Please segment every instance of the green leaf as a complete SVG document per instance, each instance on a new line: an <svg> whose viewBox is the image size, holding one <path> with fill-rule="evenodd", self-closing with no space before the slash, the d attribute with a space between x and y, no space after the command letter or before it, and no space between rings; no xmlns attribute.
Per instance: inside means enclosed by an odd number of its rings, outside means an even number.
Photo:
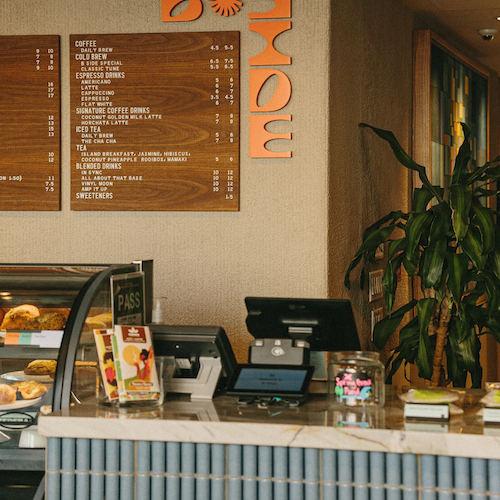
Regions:
<svg viewBox="0 0 500 500"><path fill-rule="evenodd" d="M447 203L443 202L436 205L431 208L434 217L431 224L429 236L429 244L431 244L435 241L441 239L450 231L451 227L451 213L450 208Z"/></svg>
<svg viewBox="0 0 500 500"><path fill-rule="evenodd" d="M416 361L421 377L425 379L430 379L432 375L432 364L433 352L428 331L428 327L431 320L433 310L436 300L432 298L425 298L418 301L417 308L419 327L419 337L418 356Z"/></svg>
<svg viewBox="0 0 500 500"><path fill-rule="evenodd" d="M406 249L407 243L407 242L406 238L400 238L402 239L392 240L390 241L388 247L388 261L392 260L395 255L400 252Z"/></svg>
<svg viewBox="0 0 500 500"><path fill-rule="evenodd" d="M499 250L495 248L490 254L489 256L489 260L490 266L496 277L500 280L500 252Z"/></svg>
<svg viewBox="0 0 500 500"><path fill-rule="evenodd" d="M471 133L469 129L465 123L461 123L464 134L464 140L462 144L459 149L458 153L455 159L455 163L452 176L452 184L463 184L468 175L468 164L470 160L471 156L471 151L469 138Z"/></svg>
<svg viewBox="0 0 500 500"><path fill-rule="evenodd" d="M392 149L395 156L402 165L407 168L418 172L420 181L439 201L443 201L443 199L439 188L437 188L431 184L427 176L425 168L414 161L405 151L399 143L392 132L376 128L364 123L360 123L359 127L367 127L374 131L377 135L389 143L389 144Z"/></svg>
<svg viewBox="0 0 500 500"><path fill-rule="evenodd" d="M427 188L423 187L421 188L415 188L413 192L412 209L413 212L422 212L426 211L427 207L430 202L434 197L434 193L430 191Z"/></svg>
<svg viewBox="0 0 500 500"><path fill-rule="evenodd" d="M458 254L448 253L446 257L448 265L448 286L452 297L455 303L459 304L467 281L467 273L469 261L465 254Z"/></svg>
<svg viewBox="0 0 500 500"><path fill-rule="evenodd" d="M455 317L450 323L449 334L448 338L449 346L447 353L451 352L453 356L453 361L455 365L448 373L454 382L454 385L464 385L464 373L470 372L472 378L473 386L477 388L478 378L480 386L481 371L479 357L480 344L469 321L458 322Z"/></svg>
<svg viewBox="0 0 500 500"><path fill-rule="evenodd" d="M407 249L406 254L408 259L415 265L417 265L419 260L418 247L421 237L427 230L432 221L433 215L429 210L428 212L419 213L415 213L411 215L407 223L406 228Z"/></svg>
<svg viewBox="0 0 500 500"><path fill-rule="evenodd" d="M500 162L500 156L498 156L493 160L489 162L478 168L474 171L464 180L464 184L470 185L471 184L480 178L483 174L487 174L487 177L491 178L490 176L496 179L500 178L500 168L492 169L494 168L489 168L491 164Z"/></svg>
<svg viewBox="0 0 500 500"><path fill-rule="evenodd" d="M482 247L483 245L482 253L486 254L492 251L495 245L495 225L493 213L491 209L484 207L477 200L471 204L472 211L474 215L474 223L479 229L482 239Z"/></svg>
<svg viewBox="0 0 500 500"><path fill-rule="evenodd" d="M469 215L472 197L472 192L471 187L459 184L452 184L449 189L450 197L450 204L452 211L452 224L456 237L459 242L464 238L467 232L469 224Z"/></svg>
<svg viewBox="0 0 500 500"><path fill-rule="evenodd" d="M395 225L390 225L372 231L364 241L354 256L353 260L349 266L345 276L344 283L347 289L350 289L350 274L355 267L359 264L362 256L368 252L372 251L374 252L380 244L386 241L395 229Z"/></svg>
<svg viewBox="0 0 500 500"><path fill-rule="evenodd" d="M487 309L490 316L493 316L500 313L500 284L498 280L493 276L486 274L483 274L484 280L486 284L486 293L488 300Z"/></svg>
<svg viewBox="0 0 500 500"><path fill-rule="evenodd" d="M408 303L376 323L373 334L374 343L378 349L383 349L391 336L396 330L398 328L406 313L413 309L417 301L413 300Z"/></svg>
<svg viewBox="0 0 500 500"><path fill-rule="evenodd" d="M433 287L441 277L443 270L443 263L444 263L447 251L447 243L445 239L441 239L426 248L423 253L423 265L421 269L421 276L424 287L429 288Z"/></svg>
<svg viewBox="0 0 500 500"><path fill-rule="evenodd" d="M386 269L383 276L382 283L384 290L384 296L387 309L388 313L391 313L395 301L398 282L398 269L400 268L404 255L400 254L392 260L387 263Z"/></svg>
<svg viewBox="0 0 500 500"><path fill-rule="evenodd" d="M470 260L478 270L483 270L485 267L488 260L488 255L483 255L483 249L481 236L478 228L474 226L470 226L468 231L461 243L461 246L464 252L466 253Z"/></svg>

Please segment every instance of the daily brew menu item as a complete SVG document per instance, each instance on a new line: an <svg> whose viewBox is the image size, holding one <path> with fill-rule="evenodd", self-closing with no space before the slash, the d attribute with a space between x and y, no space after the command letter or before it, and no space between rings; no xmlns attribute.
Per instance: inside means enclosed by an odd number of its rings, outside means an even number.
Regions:
<svg viewBox="0 0 500 500"><path fill-rule="evenodd" d="M168 210L237 211L239 206L239 32L205 32L197 33L114 34L109 35L71 35L70 40L71 102L71 209L76 210Z"/></svg>
<svg viewBox="0 0 500 500"><path fill-rule="evenodd" d="M60 210L60 112L59 75L59 36L0 36L0 210Z"/></svg>

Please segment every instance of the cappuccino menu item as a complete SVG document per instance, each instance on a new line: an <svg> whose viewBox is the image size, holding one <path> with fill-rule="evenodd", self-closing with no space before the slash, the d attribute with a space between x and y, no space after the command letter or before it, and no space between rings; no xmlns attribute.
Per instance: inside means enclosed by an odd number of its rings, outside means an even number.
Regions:
<svg viewBox="0 0 500 500"><path fill-rule="evenodd" d="M0 210L60 210L60 143L59 36L33 36L0 36L0 138Z"/></svg>
<svg viewBox="0 0 500 500"><path fill-rule="evenodd" d="M71 109L71 209L78 210L161 211L165 210L234 211L239 210L239 32L197 32L191 33L118 34L106 35L72 35L70 39Z"/></svg>

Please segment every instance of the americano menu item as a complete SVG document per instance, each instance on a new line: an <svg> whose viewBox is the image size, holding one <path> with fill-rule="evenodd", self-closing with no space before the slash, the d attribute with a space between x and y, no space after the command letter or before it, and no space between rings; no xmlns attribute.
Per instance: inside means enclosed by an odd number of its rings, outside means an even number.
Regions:
<svg viewBox="0 0 500 500"><path fill-rule="evenodd" d="M239 209L239 32L204 32L200 33L179 33L76 35L70 36L71 105L71 209L76 210L173 210L234 211Z"/></svg>

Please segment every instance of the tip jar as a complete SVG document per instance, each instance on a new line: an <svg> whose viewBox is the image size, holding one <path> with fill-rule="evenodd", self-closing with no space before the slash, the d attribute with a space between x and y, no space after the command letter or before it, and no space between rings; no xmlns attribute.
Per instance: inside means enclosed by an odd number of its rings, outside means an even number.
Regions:
<svg viewBox="0 0 500 500"><path fill-rule="evenodd" d="M370 407L378 408L383 406L385 402L384 367L379 358L379 353L368 351L343 351L332 353L332 359L328 367L328 402L337 406L369 408Z"/></svg>

